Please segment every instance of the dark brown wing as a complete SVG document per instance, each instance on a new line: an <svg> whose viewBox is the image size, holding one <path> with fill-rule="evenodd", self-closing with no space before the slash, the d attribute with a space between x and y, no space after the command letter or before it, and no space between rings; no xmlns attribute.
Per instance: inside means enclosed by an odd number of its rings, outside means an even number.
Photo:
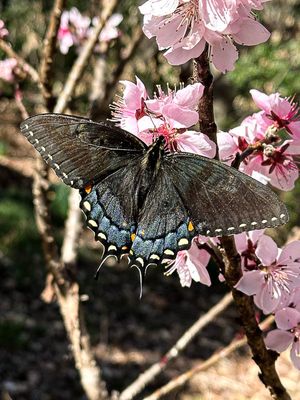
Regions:
<svg viewBox="0 0 300 400"><path fill-rule="evenodd" d="M59 114L41 114L29 118L21 124L21 131L29 141L33 145L43 158L55 171L58 176L68 185L80 189L103 179L120 168L129 165L133 155L141 155L146 151L147 146L135 136L121 129L111 125L103 123L96 123L84 118Z"/></svg>
<svg viewBox="0 0 300 400"><path fill-rule="evenodd" d="M177 191L195 226L197 233L208 236L220 236L239 233L243 231L273 227L286 223L288 219L288 213L285 206L271 189L250 177L218 161L192 154L184 153L166 155L164 165L165 173L169 175Z"/></svg>

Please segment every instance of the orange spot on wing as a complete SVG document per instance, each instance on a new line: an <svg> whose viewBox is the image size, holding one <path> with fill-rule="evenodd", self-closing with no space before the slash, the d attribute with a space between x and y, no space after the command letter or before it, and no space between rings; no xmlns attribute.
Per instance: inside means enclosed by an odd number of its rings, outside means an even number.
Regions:
<svg viewBox="0 0 300 400"><path fill-rule="evenodd" d="M122 248L120 249L124 250L128 250L128 247L126 246L122 246Z"/></svg>
<svg viewBox="0 0 300 400"><path fill-rule="evenodd" d="M84 189L87 194L89 194L91 192L92 188L92 186L91 185L87 185Z"/></svg>
<svg viewBox="0 0 300 400"><path fill-rule="evenodd" d="M190 221L188 224L188 231L190 231L190 232L194 230L195 229L193 223Z"/></svg>
<svg viewBox="0 0 300 400"><path fill-rule="evenodd" d="M131 235L131 241L133 242L135 240L136 236L135 232L134 234L133 232Z"/></svg>

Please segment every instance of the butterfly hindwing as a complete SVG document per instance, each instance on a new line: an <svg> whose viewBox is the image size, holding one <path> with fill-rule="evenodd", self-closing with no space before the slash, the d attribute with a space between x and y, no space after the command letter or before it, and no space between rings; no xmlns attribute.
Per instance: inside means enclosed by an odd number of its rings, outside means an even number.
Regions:
<svg viewBox="0 0 300 400"><path fill-rule="evenodd" d="M96 123L84 118L58 114L39 114L28 119L21 124L21 130L32 145L36 148L47 163L54 169L56 173L66 184L76 188L81 189L90 184L103 179L110 174L122 167L127 166L130 162L134 154L142 154L147 147L139 139L127 132L119 128L103 123Z"/></svg>
<svg viewBox="0 0 300 400"><path fill-rule="evenodd" d="M131 158L131 164L125 168L121 168L88 190L88 194L85 189L81 191L82 200L81 207L86 214L88 226L94 231L96 240L98 240L105 246L104 257L108 254L116 255L117 259L123 254L128 253L135 236L136 226L136 222L138 211L138 195L140 184L140 165L141 161L140 157L136 156Z"/></svg>
<svg viewBox="0 0 300 400"><path fill-rule="evenodd" d="M169 177L162 169L160 169L148 192L142 208L139 214L135 236L129 255L130 263L141 267L145 267L149 264L166 264L175 258L179 250L186 249L190 246L190 242L193 236L193 226L190 221L188 213L183 204L182 201Z"/></svg>
<svg viewBox="0 0 300 400"><path fill-rule="evenodd" d="M194 224L197 233L207 236L220 236L241 233L239 232L278 226L288 221L288 214L286 208L271 189L250 177L218 161L187 153L169 154L165 159L164 168L171 178Z"/></svg>

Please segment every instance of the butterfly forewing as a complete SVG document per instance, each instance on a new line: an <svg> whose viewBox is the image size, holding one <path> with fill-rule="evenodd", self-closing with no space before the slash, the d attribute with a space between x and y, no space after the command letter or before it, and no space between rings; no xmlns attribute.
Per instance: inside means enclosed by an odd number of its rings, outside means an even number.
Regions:
<svg viewBox="0 0 300 400"><path fill-rule="evenodd" d="M271 189L250 177L217 161L187 153L169 154L165 159L165 173L170 176L194 224L197 233L208 236L219 236L239 233L246 230L260 229L278 226L288 221L288 214L286 208Z"/></svg>
<svg viewBox="0 0 300 400"><path fill-rule="evenodd" d="M76 117L58 114L41 114L28 119L21 124L21 131L39 152L44 159L55 171L58 176L67 184L79 189L103 179L107 176L120 168L127 166L130 162L133 154L142 154L147 147L136 137L121 129L102 123L96 123L80 117Z"/></svg>

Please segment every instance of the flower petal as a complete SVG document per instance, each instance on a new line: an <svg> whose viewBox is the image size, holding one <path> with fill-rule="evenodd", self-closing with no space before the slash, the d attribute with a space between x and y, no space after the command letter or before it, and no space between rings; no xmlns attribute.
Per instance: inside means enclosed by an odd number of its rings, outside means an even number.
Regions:
<svg viewBox="0 0 300 400"><path fill-rule="evenodd" d="M255 294L260 291L263 283L263 276L261 272L257 270L246 272L245 272L239 281L235 286L235 288L246 294L250 296Z"/></svg>
<svg viewBox="0 0 300 400"><path fill-rule="evenodd" d="M286 307L276 312L275 316L275 320L278 328L284 330L289 330L297 326L297 325L300 321L300 313L299 311L295 309L290 307Z"/></svg>
<svg viewBox="0 0 300 400"><path fill-rule="evenodd" d="M278 254L278 248L276 244L272 238L268 236L264 235L262 235L259 239L257 245L256 251L255 252L257 256L260 260L264 266L266 266L270 265L275 261Z"/></svg>
<svg viewBox="0 0 300 400"><path fill-rule="evenodd" d="M292 333L280 330L281 329L276 329L269 332L264 340L267 347L267 348L271 349L280 353L286 350L291 343L292 343L294 335Z"/></svg>

